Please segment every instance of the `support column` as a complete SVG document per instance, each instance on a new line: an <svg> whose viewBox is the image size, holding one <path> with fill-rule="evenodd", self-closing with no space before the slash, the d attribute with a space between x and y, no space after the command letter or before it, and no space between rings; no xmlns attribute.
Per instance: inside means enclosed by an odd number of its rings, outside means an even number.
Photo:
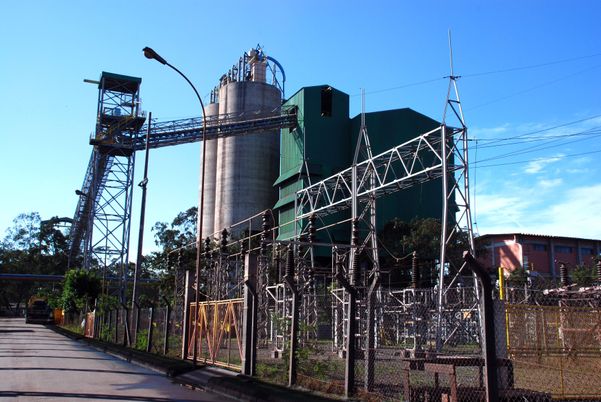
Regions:
<svg viewBox="0 0 601 402"><path fill-rule="evenodd" d="M294 264L295 266L293 246L288 245L286 267L286 273L283 279L290 290L292 294L292 303L290 337L289 366L289 372L288 385L291 386L295 385L297 380L297 361L296 352L298 348L299 295L295 280Z"/></svg>
<svg viewBox="0 0 601 402"><path fill-rule="evenodd" d="M256 343L257 333L256 329L257 315L256 272L257 274L257 256L249 253L244 256L244 286L243 331L244 331L242 349L243 347L242 370L242 374L250 376L254 376L256 367Z"/></svg>
<svg viewBox="0 0 601 402"><path fill-rule="evenodd" d="M190 287L190 270L187 269L185 272L184 303L183 311L182 342L182 359L187 359L189 354L188 345L189 347L190 319L190 300L191 296Z"/></svg>

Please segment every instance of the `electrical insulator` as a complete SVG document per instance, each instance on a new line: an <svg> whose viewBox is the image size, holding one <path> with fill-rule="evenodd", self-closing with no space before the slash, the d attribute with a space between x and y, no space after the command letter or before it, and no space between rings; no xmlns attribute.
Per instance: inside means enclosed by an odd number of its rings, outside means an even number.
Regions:
<svg viewBox="0 0 601 402"><path fill-rule="evenodd" d="M266 255L267 251L267 243L268 233L270 229L270 223L268 211L265 211L262 218L262 228L263 230L261 236L261 241L260 252L262 256Z"/></svg>
<svg viewBox="0 0 601 402"><path fill-rule="evenodd" d="M568 276L567 267L565 263L560 263L559 267L560 275L560 281L562 286L568 286L569 284L569 280Z"/></svg>
<svg viewBox="0 0 601 402"><path fill-rule="evenodd" d="M294 257L292 245L288 245L287 248L286 273L284 274L293 281L294 275Z"/></svg>
<svg viewBox="0 0 601 402"><path fill-rule="evenodd" d="M314 243L316 242L316 227L315 223L316 219L314 214L312 214L309 218L309 242Z"/></svg>
<svg viewBox="0 0 601 402"><path fill-rule="evenodd" d="M354 248L354 255L351 267L351 280L353 285L359 284L360 280L359 257L358 247L359 245L359 233L357 219L352 220L352 234L351 241Z"/></svg>
<svg viewBox="0 0 601 402"><path fill-rule="evenodd" d="M220 249L221 253L224 253L224 255L227 251L227 243L228 233L226 229L223 229L222 233L221 234Z"/></svg>
<svg viewBox="0 0 601 402"><path fill-rule="evenodd" d="M411 276L411 280L412 288L414 289L418 288L419 284L419 280L418 261L417 254L414 250L413 254L412 263Z"/></svg>
<svg viewBox="0 0 601 402"><path fill-rule="evenodd" d="M262 217L262 228L265 233L270 230L270 217L267 211L265 211Z"/></svg>

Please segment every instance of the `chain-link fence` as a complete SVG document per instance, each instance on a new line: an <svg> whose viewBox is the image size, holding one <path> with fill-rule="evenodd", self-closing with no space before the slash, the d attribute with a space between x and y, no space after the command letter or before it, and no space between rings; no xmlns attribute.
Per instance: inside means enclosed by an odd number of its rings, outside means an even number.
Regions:
<svg viewBox="0 0 601 402"><path fill-rule="evenodd" d="M575 289L563 288L538 293L536 297L519 304L507 303L504 307L505 318L501 333L505 336L508 357L512 361L516 387L549 394L555 399L601 399L601 289L597 288Z"/></svg>
<svg viewBox="0 0 601 402"><path fill-rule="evenodd" d="M85 314L66 314L62 326L74 332L81 333L85 336L153 353L175 357L181 357L182 347L183 309L174 309L170 306L151 307L130 309L117 309L102 311L97 311Z"/></svg>
<svg viewBox="0 0 601 402"><path fill-rule="evenodd" d="M178 356L186 349L188 359L241 371L271 382L296 385L333 395L346 395L369 401L482 401L492 398L501 401L600 400L601 390L601 286L582 289L566 287L544 291L525 288L495 288L489 272L480 271L480 277L465 276L446 286L396 288L375 282L350 286L338 274L315 268L306 277L302 261L297 263L293 282L283 269L287 260L282 252L276 259L247 259L246 278L240 287L239 298L193 303L189 305L188 345L182 345L183 312L166 306L128 310L121 309L95 313L92 320L81 315L65 317L65 326L81 327L81 332L118 344L125 344L154 353ZM256 371L244 363L254 359L248 348L256 352Z"/></svg>

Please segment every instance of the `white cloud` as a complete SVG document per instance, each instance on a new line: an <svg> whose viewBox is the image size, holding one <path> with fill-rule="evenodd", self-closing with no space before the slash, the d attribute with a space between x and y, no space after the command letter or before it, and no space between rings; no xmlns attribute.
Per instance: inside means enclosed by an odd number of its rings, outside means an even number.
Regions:
<svg viewBox="0 0 601 402"><path fill-rule="evenodd" d="M601 239L601 183L596 185L575 187L562 192L554 191L550 197L542 193L535 196L536 190L523 188L523 197L497 195L491 194L478 196L477 222L481 234L492 233L507 233L518 232L560 236Z"/></svg>
<svg viewBox="0 0 601 402"><path fill-rule="evenodd" d="M546 167L551 164L561 160L564 156L560 154L553 157L544 158L540 158L535 160L528 163L525 169L524 168L525 173L531 174L535 174L541 172Z"/></svg>
<svg viewBox="0 0 601 402"><path fill-rule="evenodd" d="M591 172L593 170L586 168L579 169L577 168L570 168L565 170L566 173L574 174L578 174L582 175L583 174L587 174Z"/></svg>
<svg viewBox="0 0 601 402"><path fill-rule="evenodd" d="M543 189L552 189L558 187L563 184L563 180L561 178L558 178L554 179L545 179L538 181L538 185Z"/></svg>
<svg viewBox="0 0 601 402"><path fill-rule="evenodd" d="M470 134L474 137L478 139L489 139L497 137L499 134L503 134L507 132L511 128L509 123L506 123L496 127L484 128L480 128L476 127L470 129Z"/></svg>
<svg viewBox="0 0 601 402"><path fill-rule="evenodd" d="M572 137L565 141L558 139L547 143L541 142L543 137L554 137L576 134L599 129L601 117L577 123L547 130L548 127L556 126L559 122L516 124L503 124L496 128L482 129L478 132L492 139L512 138L528 133L531 140L528 144L519 143L524 137L514 143L501 141L489 141L493 146L485 147L487 140L481 143L476 159L481 160L503 159L509 165L491 170L483 169L478 178L483 180L472 188L476 195L472 199L472 212L480 234L493 233L511 233L518 232L551 235L601 239L601 178L595 157L589 156L568 156L597 148L598 140L589 135ZM519 161L530 160L527 164L511 167L511 159Z"/></svg>
<svg viewBox="0 0 601 402"><path fill-rule="evenodd" d="M544 222L540 227L546 233L575 237L601 239L601 184L597 184L592 186L583 186L574 188L559 194L557 198L557 202L545 209L540 211L540 215Z"/></svg>

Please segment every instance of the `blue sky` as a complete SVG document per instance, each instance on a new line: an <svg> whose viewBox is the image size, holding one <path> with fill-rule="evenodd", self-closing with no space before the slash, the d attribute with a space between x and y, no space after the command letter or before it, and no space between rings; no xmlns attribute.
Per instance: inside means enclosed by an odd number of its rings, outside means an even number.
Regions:
<svg viewBox="0 0 601 402"><path fill-rule="evenodd" d="M288 96L303 86L329 84L352 95L366 89L366 111L409 107L437 119L442 117L449 73L447 31L452 30L456 73L461 76L459 88L472 143L472 206L478 233L525 232L601 239L601 173L598 161L601 155L601 44L600 3L596 1L373 1L244 1L203 1L105 1L101 2L45 1L4 2L0 16L0 189L0 235L20 212L39 211L43 219L55 216L73 216L77 199L73 190L80 188L91 151L88 139L94 127L97 97L97 87L82 82L84 78L97 79L102 70L141 77L143 108L161 121L200 115L196 100L188 85L172 71L143 57L141 49L149 45L187 74L205 96L242 53L258 43L285 67ZM151 152L145 252L153 248L150 226L157 221L170 221L179 212L198 203L199 143L156 150ZM140 190L135 188L132 235L137 233ZM351 97L351 114L360 112L360 95ZM140 177L143 157L140 153L136 175Z"/></svg>

